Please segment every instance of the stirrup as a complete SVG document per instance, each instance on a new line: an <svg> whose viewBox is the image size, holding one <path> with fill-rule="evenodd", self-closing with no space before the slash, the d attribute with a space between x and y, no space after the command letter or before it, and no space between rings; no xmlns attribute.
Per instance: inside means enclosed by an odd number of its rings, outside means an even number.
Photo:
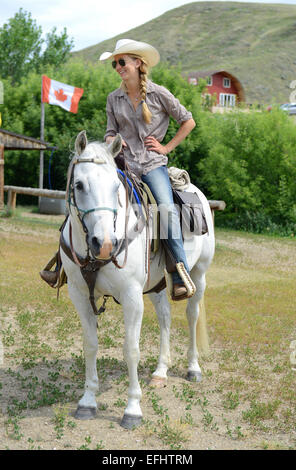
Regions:
<svg viewBox="0 0 296 470"><path fill-rule="evenodd" d="M59 261L58 255L58 251L49 261L42 271L39 273L41 277L50 287L55 288L59 288L63 286L67 281L67 277L63 267ZM56 263L56 269L52 271L51 269Z"/></svg>
<svg viewBox="0 0 296 470"><path fill-rule="evenodd" d="M44 268L43 270L46 271L50 271L53 266L58 263L58 253L54 253L56 254L52 257Z"/></svg>
<svg viewBox="0 0 296 470"><path fill-rule="evenodd" d="M176 301L178 300L182 300L190 298L195 294L196 290L196 288L189 274L186 270L182 261L178 263L176 263L176 268L180 277L183 282L185 286L187 291L186 294L179 296L175 297L174 295L173 286L172 274L168 273L166 269L164 271L168 293L172 300Z"/></svg>
<svg viewBox="0 0 296 470"><path fill-rule="evenodd" d="M181 262L176 264L177 272L178 270L179 275L184 283L185 286L187 290L187 298L188 298L192 297L195 293L196 291L196 287L191 278L189 274L185 268L183 263Z"/></svg>

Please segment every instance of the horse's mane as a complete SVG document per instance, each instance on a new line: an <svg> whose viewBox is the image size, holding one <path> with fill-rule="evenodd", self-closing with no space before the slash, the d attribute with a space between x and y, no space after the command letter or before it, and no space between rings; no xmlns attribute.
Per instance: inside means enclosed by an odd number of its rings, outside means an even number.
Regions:
<svg viewBox="0 0 296 470"><path fill-rule="evenodd" d="M91 158L98 157L102 160L102 164L106 163L116 168L116 164L112 155L108 150L108 146L105 142L93 141L88 143L84 150L79 156L80 160L87 159ZM66 199L68 202L69 190L73 166L78 156L76 152L73 152L73 156L70 162L67 173Z"/></svg>

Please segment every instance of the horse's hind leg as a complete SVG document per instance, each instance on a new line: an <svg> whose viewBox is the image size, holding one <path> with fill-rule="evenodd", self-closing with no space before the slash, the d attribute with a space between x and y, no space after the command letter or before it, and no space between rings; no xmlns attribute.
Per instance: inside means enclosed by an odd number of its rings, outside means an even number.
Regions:
<svg viewBox="0 0 296 470"><path fill-rule="evenodd" d="M68 286L70 298L75 306L80 318L83 331L83 345L85 360L85 389L83 397L80 400L74 418L83 420L95 418L97 405L96 402L96 394L99 385L96 364L96 359L98 348L97 325L97 318L94 314L88 298L71 285Z"/></svg>
<svg viewBox="0 0 296 470"><path fill-rule="evenodd" d="M197 324L199 313L199 304L203 296L205 290L206 284L205 275L203 271L202 273L196 265L191 272L191 277L196 287L196 292L193 297L188 300L186 311L189 329L189 346L187 355L188 359L188 365L187 380L200 382L202 378L201 370L198 362L197 339Z"/></svg>
<svg viewBox="0 0 296 470"><path fill-rule="evenodd" d="M160 388L166 386L167 382L167 370L171 364L170 353L170 331L171 321L170 306L169 302L167 298L166 290L165 289L158 293L150 293L149 297L153 304L158 318L160 329L160 350L157 368L152 374L152 378L150 382L150 387Z"/></svg>

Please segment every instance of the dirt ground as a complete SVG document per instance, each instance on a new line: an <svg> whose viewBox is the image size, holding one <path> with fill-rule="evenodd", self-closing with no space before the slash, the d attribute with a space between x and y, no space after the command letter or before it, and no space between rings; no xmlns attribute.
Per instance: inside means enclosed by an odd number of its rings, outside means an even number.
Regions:
<svg viewBox="0 0 296 470"><path fill-rule="evenodd" d="M294 394L285 404L282 397L277 401L277 391L288 377L295 387L295 375L291 377L282 367L287 367L287 358L276 352L271 359L269 353L259 354L251 348L231 342L225 343L210 324L211 349L209 354L199 356L204 379L199 383L185 381L188 333L183 318L185 303L180 303L177 311L173 309L172 342L172 364L166 388L152 389L148 384L156 363L159 345L157 320L152 320L150 299L145 299L147 315L143 320L139 374L143 395L142 400L143 422L141 426L131 431L121 428L120 423L127 400L128 378L122 351L124 332L120 306L109 300L106 312L98 319L99 350L97 363L100 382L100 388L97 398L98 407L95 419L87 421L77 421L74 417L77 402L83 392L84 369L81 330L65 289L58 303L52 290L42 285L31 298L14 306L8 297L1 300L2 362L0 359L0 449L21 450L149 450L209 450L296 449ZM4 248L18 231L11 222L0 221L0 229L2 238L1 253L8 255ZM43 252L36 255L36 259L46 259L46 242L52 249L56 235L56 231L42 231L39 235L43 240ZM261 256L268 256L269 243L261 240L253 249ZM229 240L218 235L219 243L227 253ZM36 237L36 231L25 227L24 232L30 237ZM230 247L239 250L240 240L238 235ZM31 283L24 272L19 272L24 285ZM5 291L5 280L2 276L2 296ZM48 297L48 307L40 306ZM51 306L54 312L49 315L46 309ZM252 250L252 244L246 243L247 250ZM36 301L36 295L40 296L40 305ZM275 371L275 363L282 369ZM293 269L288 262L287 270ZM285 249L282 256L288 256Z"/></svg>

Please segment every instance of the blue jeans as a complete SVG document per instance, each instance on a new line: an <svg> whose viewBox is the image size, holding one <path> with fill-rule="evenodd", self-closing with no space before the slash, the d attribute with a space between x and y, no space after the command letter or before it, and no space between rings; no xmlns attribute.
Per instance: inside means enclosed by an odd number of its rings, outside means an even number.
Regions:
<svg viewBox="0 0 296 470"><path fill-rule="evenodd" d="M176 263L183 262L185 268L189 273L189 269L183 243L182 234L180 224L180 217L174 203L172 190L167 168L166 166L162 166L150 171L147 175L142 175L143 182L147 184L151 191L157 203L160 215L160 236L162 239L166 239ZM172 272L174 283L182 282L178 272Z"/></svg>

